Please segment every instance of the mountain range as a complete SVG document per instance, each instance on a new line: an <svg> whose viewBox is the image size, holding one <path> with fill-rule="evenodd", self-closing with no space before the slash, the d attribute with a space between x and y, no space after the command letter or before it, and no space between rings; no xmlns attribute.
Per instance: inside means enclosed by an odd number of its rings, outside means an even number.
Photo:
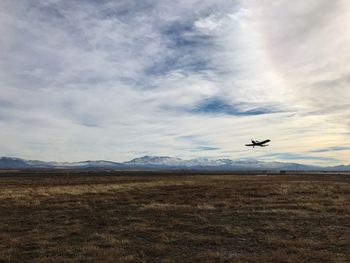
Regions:
<svg viewBox="0 0 350 263"><path fill-rule="evenodd" d="M186 160L178 158L165 156L142 156L144 157L137 158L121 163L103 160L75 162L47 162L35 160L28 160L10 157L0 157L0 169L100 169L129 170L136 169L140 170L144 169L165 170L208 170L237 171L242 170L246 171L253 170L275 170L298 171L350 171L350 165L328 166L317 166L294 163L276 162L269 162L254 160L242 160L220 159L215 159L201 158Z"/></svg>

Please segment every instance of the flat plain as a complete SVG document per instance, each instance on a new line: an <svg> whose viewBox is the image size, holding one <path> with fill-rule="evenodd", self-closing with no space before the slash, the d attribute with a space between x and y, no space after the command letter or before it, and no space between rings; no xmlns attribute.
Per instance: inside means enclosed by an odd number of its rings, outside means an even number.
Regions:
<svg viewBox="0 0 350 263"><path fill-rule="evenodd" d="M1 171L0 176L0 262L208 262L350 262L350 175L342 174L207 174L164 172L70 171Z"/></svg>

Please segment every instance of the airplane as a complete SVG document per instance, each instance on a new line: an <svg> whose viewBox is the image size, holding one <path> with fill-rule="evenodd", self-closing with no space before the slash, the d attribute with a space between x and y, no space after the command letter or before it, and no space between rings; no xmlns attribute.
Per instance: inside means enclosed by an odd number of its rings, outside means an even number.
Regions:
<svg viewBox="0 0 350 263"><path fill-rule="evenodd" d="M252 144L247 144L244 146L252 146L254 148L256 146L265 147L269 145L265 144L269 142L272 141L268 139L260 142L256 140L251 140Z"/></svg>

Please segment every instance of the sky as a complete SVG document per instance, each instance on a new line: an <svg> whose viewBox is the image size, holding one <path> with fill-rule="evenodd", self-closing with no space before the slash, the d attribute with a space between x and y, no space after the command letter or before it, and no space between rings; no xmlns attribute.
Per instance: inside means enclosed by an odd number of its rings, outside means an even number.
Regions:
<svg viewBox="0 0 350 263"><path fill-rule="evenodd" d="M120 0L116 1L96 0L1 0L0 8L0 155L32 159L64 161L101 160L123 161L146 155L173 156L185 159L206 157L211 158L250 159L324 165L350 164L350 6L347 0L180 0L176 1L164 0ZM261 140L272 139L269 147L251 149L243 145L252 139Z"/></svg>

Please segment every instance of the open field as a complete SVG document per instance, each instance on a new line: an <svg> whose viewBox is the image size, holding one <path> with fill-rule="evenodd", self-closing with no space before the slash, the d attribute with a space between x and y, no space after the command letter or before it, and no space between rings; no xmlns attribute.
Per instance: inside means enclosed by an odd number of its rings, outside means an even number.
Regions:
<svg viewBox="0 0 350 263"><path fill-rule="evenodd" d="M205 175L165 173L119 172L82 172L54 171L42 173L5 171L0 174L0 262L28 261L43 262L350 262L350 175L321 174L309 175L296 174L290 175Z"/></svg>

